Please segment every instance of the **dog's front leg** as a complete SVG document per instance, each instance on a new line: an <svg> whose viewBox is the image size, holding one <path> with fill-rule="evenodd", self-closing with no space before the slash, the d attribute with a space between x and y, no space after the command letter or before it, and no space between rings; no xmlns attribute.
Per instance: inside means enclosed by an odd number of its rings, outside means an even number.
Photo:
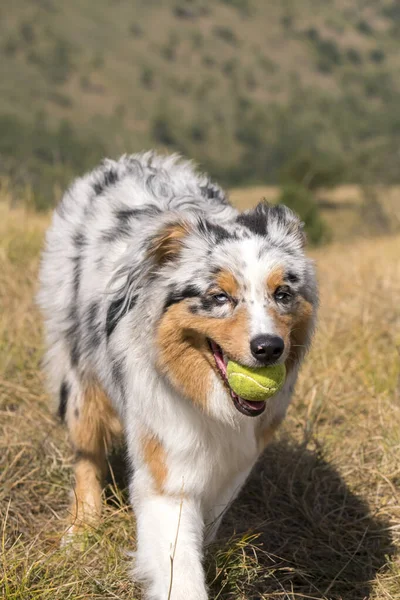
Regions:
<svg viewBox="0 0 400 600"><path fill-rule="evenodd" d="M199 503L193 499L183 496L181 498L164 495L140 495L136 489L133 493L137 524L137 547L135 571L136 578L143 581L147 587L147 598L153 600L207 600L204 572L202 565L203 519Z"/></svg>

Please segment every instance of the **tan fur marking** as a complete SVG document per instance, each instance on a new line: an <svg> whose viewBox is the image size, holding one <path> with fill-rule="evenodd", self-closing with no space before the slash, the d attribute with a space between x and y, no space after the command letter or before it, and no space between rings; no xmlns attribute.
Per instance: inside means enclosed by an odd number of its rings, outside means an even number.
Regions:
<svg viewBox="0 0 400 600"><path fill-rule="evenodd" d="M293 320L290 337L291 349L289 356L286 362L287 369L290 370L298 361L308 343L311 323L314 311L312 304L303 298L299 298L298 304L296 312L293 316Z"/></svg>
<svg viewBox="0 0 400 600"><path fill-rule="evenodd" d="M290 371L298 361L304 350L307 344L311 320L313 315L313 308L311 304L303 298L297 299L297 304L295 312L288 314L282 314L274 307L270 308L270 314L274 320L277 332L283 339L286 347L290 347L290 351L286 363L287 370Z"/></svg>
<svg viewBox="0 0 400 600"><path fill-rule="evenodd" d="M162 264L176 257L182 248L182 240L188 233L188 226L182 223L168 224L153 240L149 252L150 255L155 258L157 264Z"/></svg>
<svg viewBox="0 0 400 600"><path fill-rule="evenodd" d="M107 453L111 450L113 441L121 435L122 431L120 422L106 395L98 385L93 383L87 387L78 417L74 413L67 414L70 436L77 452L77 461L75 467L75 478L76 482L71 507L71 520L73 532L84 530L87 526L96 524L101 514L101 504L102 482L107 470Z"/></svg>
<svg viewBox="0 0 400 600"><path fill-rule="evenodd" d="M80 458L75 467L75 486L72 499L69 518L72 525L72 530L74 533L85 530L90 526L95 526L100 519L102 507L102 480L104 475L106 464L102 457L97 456L97 460Z"/></svg>
<svg viewBox="0 0 400 600"><path fill-rule="evenodd" d="M278 287L284 285L284 272L282 267L277 267L268 275L266 285L267 285L267 289L270 294L274 293Z"/></svg>
<svg viewBox="0 0 400 600"><path fill-rule="evenodd" d="M183 393L206 410L210 381L210 369L217 371L214 358L208 347L206 338L210 338L220 345L231 358L241 363L248 357L249 349L248 314L245 307L239 308L231 318L218 319L191 314L185 302L181 302L173 306L166 312L161 321L158 329L159 367L168 374Z"/></svg>
<svg viewBox="0 0 400 600"><path fill-rule="evenodd" d="M149 469L155 484L157 490L160 494L162 492L167 475L166 459L165 452L160 442L156 437L149 435L143 435L142 440L144 459Z"/></svg>
<svg viewBox="0 0 400 600"><path fill-rule="evenodd" d="M226 270L221 270L216 278L216 282L219 288L234 298L237 298L239 293L239 285L236 279L232 273Z"/></svg>
<svg viewBox="0 0 400 600"><path fill-rule="evenodd" d="M286 347L290 342L290 336L294 315L292 314L281 314L277 308L272 305L269 309L270 314L274 321L277 332L277 334L281 336L284 341Z"/></svg>

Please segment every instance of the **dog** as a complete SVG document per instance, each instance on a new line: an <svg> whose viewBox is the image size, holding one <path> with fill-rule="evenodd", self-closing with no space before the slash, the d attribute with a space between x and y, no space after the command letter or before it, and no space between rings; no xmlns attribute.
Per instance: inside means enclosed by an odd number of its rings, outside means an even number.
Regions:
<svg viewBox="0 0 400 600"><path fill-rule="evenodd" d="M202 562L203 546L214 539L225 510L235 498L263 450L286 414L301 363L312 339L318 303L317 285L312 261L305 257L305 238L301 221L288 207L263 203L241 214L229 202L223 190L181 157L148 152L109 160L72 184L56 209L47 236L41 264L39 302L45 318L47 351L45 361L51 391L58 400L58 413L67 425L76 454L75 483L68 537L96 524L101 514L102 481L106 473L107 453L123 434L132 471L129 489L137 523L137 549L133 576L144 584L147 599L158 600L204 600L208 597ZM287 375L283 388L266 402L252 402L239 397L229 386L225 369L228 359L252 368L285 363Z"/></svg>

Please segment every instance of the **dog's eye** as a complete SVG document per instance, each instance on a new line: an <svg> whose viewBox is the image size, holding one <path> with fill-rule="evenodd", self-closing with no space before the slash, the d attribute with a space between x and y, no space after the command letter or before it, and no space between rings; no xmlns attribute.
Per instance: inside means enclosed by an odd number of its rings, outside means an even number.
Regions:
<svg viewBox="0 0 400 600"><path fill-rule="evenodd" d="M229 299L228 295L224 293L217 293L219 294L215 294L212 296L215 301L219 304L221 305L226 303Z"/></svg>
<svg viewBox="0 0 400 600"><path fill-rule="evenodd" d="M276 301L281 303L284 304L289 304L292 299L292 294L290 288L286 287L279 287L275 292L274 297Z"/></svg>

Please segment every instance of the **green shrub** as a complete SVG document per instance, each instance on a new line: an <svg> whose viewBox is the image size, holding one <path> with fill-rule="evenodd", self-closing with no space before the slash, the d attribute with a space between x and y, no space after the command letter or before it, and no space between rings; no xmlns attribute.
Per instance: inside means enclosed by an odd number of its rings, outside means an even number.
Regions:
<svg viewBox="0 0 400 600"><path fill-rule="evenodd" d="M191 36L192 44L192 48L195 49L199 49L203 47L204 43L204 37L201 31L196 30L195 32L194 30Z"/></svg>
<svg viewBox="0 0 400 600"><path fill-rule="evenodd" d="M395 232L397 223L394 220L390 218L383 205L375 188L370 186L363 186L363 199L361 204L358 209L361 223L364 230L363 233L370 235L385 235Z"/></svg>
<svg viewBox="0 0 400 600"><path fill-rule="evenodd" d="M140 78L140 80L142 84L145 89L149 90L153 89L154 85L154 71L151 67L147 66L143 66L141 69Z"/></svg>
<svg viewBox="0 0 400 600"><path fill-rule="evenodd" d="M173 63L176 59L180 40L178 35L174 32L171 32L168 41L161 49L161 53L164 58Z"/></svg>
<svg viewBox="0 0 400 600"><path fill-rule="evenodd" d="M202 143L206 141L208 132L207 133L207 128L205 124L203 123L198 123L194 122L191 126L189 130L190 137L193 142L198 143Z"/></svg>
<svg viewBox="0 0 400 600"><path fill-rule="evenodd" d="M279 197L278 202L287 206L299 215L304 224L305 230L309 243L313 245L319 245L328 241L330 236L328 228L322 219L320 213L317 203L312 193L306 188L300 185L292 184L283 187Z"/></svg>
<svg viewBox="0 0 400 600"><path fill-rule="evenodd" d="M65 120L61 121L57 128L49 128L45 113L38 113L32 125L10 115L0 115L0 129L2 133L0 137L0 175L5 175L10 178L12 186L17 190L28 185L32 188L33 196L33 205L39 209L46 209L54 206L56 199L55 190L65 188L74 176L93 166L105 153L105 149L98 139L91 137L84 139L78 138L71 124Z"/></svg>
<svg viewBox="0 0 400 600"><path fill-rule="evenodd" d="M285 184L293 184L298 185L312 191L322 188L331 188L343 182L345 175L345 167L342 160L332 155L320 153L313 154L305 153L301 153L289 159L281 170L280 179Z"/></svg>
<svg viewBox="0 0 400 600"><path fill-rule="evenodd" d="M68 42L62 39L59 39L55 41L54 45L46 59L45 64L45 71L49 80L57 84L60 84L66 82L70 75L73 68L72 53L72 47Z"/></svg>
<svg viewBox="0 0 400 600"><path fill-rule="evenodd" d="M129 28L129 32L132 36L136 38L140 38L143 37L143 31L142 27L138 24L136 23L132 23Z"/></svg>
<svg viewBox="0 0 400 600"><path fill-rule="evenodd" d="M293 15L289 14L285 14L281 19L281 23L284 29L289 30L291 30L293 26L294 20Z"/></svg>
<svg viewBox="0 0 400 600"><path fill-rule="evenodd" d="M239 62L237 58L231 58L229 59L223 63L222 67L222 71L227 77L231 77L233 75L238 72L237 71L239 66Z"/></svg>
<svg viewBox="0 0 400 600"><path fill-rule="evenodd" d="M383 99L388 102L393 101L396 97L393 88L393 82L391 76L387 73L383 71L377 71L377 72L366 75L364 79L364 84L365 92L368 97L375 97ZM389 115L387 115L388 119L387 122L389 123L390 119Z"/></svg>
<svg viewBox="0 0 400 600"><path fill-rule="evenodd" d="M385 17L394 21L397 23L400 19L400 6L398 2L394 1L393 3L386 6L382 9L382 13Z"/></svg>
<svg viewBox="0 0 400 600"><path fill-rule="evenodd" d="M309 39L313 46L317 57L317 66L320 71L325 73L329 73L336 67L342 64L342 54L338 45L334 39L323 39L315 28L310 28L306 33L307 38Z"/></svg>
<svg viewBox="0 0 400 600"><path fill-rule="evenodd" d="M13 35L10 35L6 40L3 46L3 51L5 55L10 56L14 56L18 50L18 42L17 38Z"/></svg>
<svg viewBox="0 0 400 600"><path fill-rule="evenodd" d="M270 74L275 73L278 69L278 68L277 64L273 62L270 58L260 55L258 55L257 59L258 63L265 73Z"/></svg>
<svg viewBox="0 0 400 600"><path fill-rule="evenodd" d="M215 36L218 37L225 42L233 46L236 46L240 43L234 31L230 28L226 26L215 26L213 30Z"/></svg>
<svg viewBox="0 0 400 600"><path fill-rule="evenodd" d="M73 105L73 101L71 97L63 93L61 93L56 90L54 90L49 93L48 97L50 101L59 106L63 108L71 108Z"/></svg>
<svg viewBox="0 0 400 600"><path fill-rule="evenodd" d="M173 76L168 79L168 84L172 90L181 96L188 96L192 90L193 84L193 80L188 77L182 79Z"/></svg>
<svg viewBox="0 0 400 600"><path fill-rule="evenodd" d="M306 30L305 34L309 40L316 43L320 40L320 36L318 31L315 27L311 27Z"/></svg>
<svg viewBox="0 0 400 600"><path fill-rule="evenodd" d="M370 53L370 59L374 62L379 64L380 63L384 61L386 57L384 51L380 49L376 48L377 49L373 49Z"/></svg>
<svg viewBox="0 0 400 600"><path fill-rule="evenodd" d="M236 9L240 11L243 15L248 16L251 14L251 9L252 9L250 0L219 0L223 3Z"/></svg>
<svg viewBox="0 0 400 600"><path fill-rule="evenodd" d="M258 84L257 79L254 73L251 69L247 69L245 73L245 83L248 90L252 91L256 89Z"/></svg>
<svg viewBox="0 0 400 600"><path fill-rule="evenodd" d="M349 62L350 62L354 65L358 65L362 64L363 60L361 55L359 51L357 49L353 48L349 48L346 52L346 56Z"/></svg>
<svg viewBox="0 0 400 600"><path fill-rule="evenodd" d="M198 18L207 16L210 14L211 10L210 6L208 6L203 2L198 3L188 0L181 0L173 9L173 13L175 17L182 19L189 20L197 20Z"/></svg>
<svg viewBox="0 0 400 600"><path fill-rule="evenodd" d="M368 22L363 19L357 23L356 27L359 32L365 35L369 36L373 35L374 31L372 27Z"/></svg>
<svg viewBox="0 0 400 600"><path fill-rule="evenodd" d="M216 65L216 61L214 57L210 55L204 55L202 59L202 63L205 67L212 68Z"/></svg>
<svg viewBox="0 0 400 600"><path fill-rule="evenodd" d="M175 147L177 143L175 124L171 118L168 114L158 114L154 120L152 126L152 135L156 142L164 146L171 147Z"/></svg>
<svg viewBox="0 0 400 600"><path fill-rule="evenodd" d="M25 21L20 24L20 35L24 42L29 45L33 43L35 40L35 32L32 23Z"/></svg>

